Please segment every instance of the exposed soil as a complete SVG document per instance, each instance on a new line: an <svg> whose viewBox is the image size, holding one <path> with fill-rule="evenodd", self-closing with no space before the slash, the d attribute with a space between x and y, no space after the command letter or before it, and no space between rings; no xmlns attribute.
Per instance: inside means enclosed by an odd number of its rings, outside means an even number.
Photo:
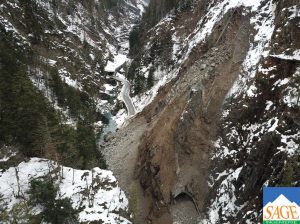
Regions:
<svg viewBox="0 0 300 224"><path fill-rule="evenodd" d="M204 46L198 46L193 52L189 60L185 65L176 79L172 81L160 90L157 96L151 104L147 106L143 112L135 116L127 126L119 130L105 147L103 151L109 167L113 171L121 186L130 197L135 197L135 223L156 223L160 224L181 223L189 224L196 223L204 208L208 187L207 183L210 164L210 154L213 148L212 143L216 138L218 131L218 123L224 99L240 71L240 66L248 50L249 26L249 20L237 12L227 14L211 36L211 40ZM188 199L178 195L189 195ZM224 24L228 25L224 33ZM233 20L228 24L228 19Z"/></svg>
<svg viewBox="0 0 300 224"><path fill-rule="evenodd" d="M132 122L128 121L128 125L123 128L121 128L115 133L110 136L108 141L101 150L105 157L109 170L112 170L117 179L119 183L121 188L128 194L130 191L130 187L133 181L133 177L138 151L138 146L142 135L146 129L147 123L141 116Z"/></svg>
<svg viewBox="0 0 300 224"><path fill-rule="evenodd" d="M197 218L199 215L195 207L194 203L191 198L184 194L176 198L173 205L171 207L171 212L173 219L173 223L176 224L198 224L199 222L198 218Z"/></svg>
<svg viewBox="0 0 300 224"><path fill-rule="evenodd" d="M139 155L137 167L137 175L145 196L144 200L151 204L146 220L150 223L193 223L201 213L207 196L210 154L212 150L212 143L216 138L221 109L226 95L240 72L240 66L248 50L249 22L247 18L242 18L240 14L236 12L228 14L223 23L228 25L227 30L223 32L223 27L215 30L208 45L212 45L219 40L223 40L215 47L210 47L208 52L203 50L207 47L200 46L194 50L192 57L195 61L191 67L187 66L188 69L182 70L177 80L166 86L151 105L143 113L152 124L152 128L143 137L139 149ZM177 211L186 211L187 204L191 205L191 201L181 200L175 204L173 199L181 193L188 193L193 199L193 208L190 217L186 220ZM228 19L232 19L232 23L227 23ZM220 36L222 32L224 37Z"/></svg>

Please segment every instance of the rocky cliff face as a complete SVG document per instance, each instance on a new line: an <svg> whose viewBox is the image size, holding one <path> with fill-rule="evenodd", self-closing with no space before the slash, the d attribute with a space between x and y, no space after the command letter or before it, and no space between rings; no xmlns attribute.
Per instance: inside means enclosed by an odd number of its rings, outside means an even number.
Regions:
<svg viewBox="0 0 300 224"><path fill-rule="evenodd" d="M204 204L206 196L208 192L208 185L207 181L209 174L210 157L213 149L213 141L216 140L218 129L217 130L218 119L224 98L234 81L238 75L238 69L246 55L248 45L247 41L248 35L248 30L242 28L251 26L248 20L237 13L234 15L228 15L221 26L225 26L228 18L233 17L231 25L226 32L214 31L209 42L213 47L203 51L199 45L198 51L199 57L190 58L192 66L187 66L181 72L177 80L169 86L170 90L161 100L162 104L159 120L144 140L146 145L140 145L141 166L139 167L141 175L141 186L150 193L150 198L154 198L159 202L153 209L158 209L156 215L160 217L159 213L164 213L161 207L168 207L175 202L177 209L184 209L185 204L180 208L180 200L176 203L176 200L183 195L188 195L188 200L191 200L195 206L194 210L200 212L205 208ZM222 35L222 44L213 45L220 36ZM153 181L149 180L149 175L153 177ZM158 218L157 223L164 222ZM196 218L190 222L195 222Z"/></svg>
<svg viewBox="0 0 300 224"><path fill-rule="evenodd" d="M244 82L244 87L228 97L223 108L224 113L222 117L220 135L216 144L216 150L213 156L213 161L219 166L213 166L211 182L213 201L209 210L209 219L221 222L229 222L242 223L246 219L250 223L256 221L258 216L261 220L262 209L261 200L263 186L299 186L299 168L299 93L299 80L299 42L296 37L299 33L299 12L295 9L300 6L294 0L283 2L275 2L271 5L273 21L271 25L273 32L270 36L269 43L265 57L261 58L252 74ZM227 194L222 190L230 189ZM226 200L232 202L229 206Z"/></svg>
<svg viewBox="0 0 300 224"><path fill-rule="evenodd" d="M137 102L151 103L143 110L140 116L144 116L149 123L149 128L141 139L136 175L143 193L142 202L147 204L146 219L151 223L199 223L252 223L256 222L261 215L262 186L298 186L299 168L299 127L298 123L299 103L298 73L299 67L299 10L299 3L292 1L258 1L254 2L238 1L216 1L209 4L204 1L194 1L187 11L177 8L148 32L149 36L139 59L142 73L154 65L155 77L157 81L153 88L137 97ZM165 51L169 49L164 40L167 31L171 36L171 48L169 61L164 59L165 55L160 53L158 46L162 46ZM163 80L169 80L166 84L162 84ZM159 91L155 88L164 85ZM152 102L150 96L156 96Z"/></svg>

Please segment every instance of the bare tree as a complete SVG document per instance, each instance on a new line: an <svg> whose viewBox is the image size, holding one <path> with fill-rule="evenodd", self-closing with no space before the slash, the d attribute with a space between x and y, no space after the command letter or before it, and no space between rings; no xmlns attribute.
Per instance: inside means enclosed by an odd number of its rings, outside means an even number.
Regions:
<svg viewBox="0 0 300 224"><path fill-rule="evenodd" d="M82 177L83 178L85 179L86 183L86 187L85 191L84 191L87 197L88 201L88 206L91 207L92 207L91 200L91 196L90 198L91 194L90 190L91 186L88 184L88 180L87 177L89 176L89 172L85 172Z"/></svg>
<svg viewBox="0 0 300 224"><path fill-rule="evenodd" d="M19 172L19 168L17 167L15 167L15 173L17 181L17 193L16 197L19 197L17 198L21 197L21 190L20 185Z"/></svg>
<svg viewBox="0 0 300 224"><path fill-rule="evenodd" d="M73 167L72 174L72 185L76 184L75 183L74 179L75 173L75 169Z"/></svg>

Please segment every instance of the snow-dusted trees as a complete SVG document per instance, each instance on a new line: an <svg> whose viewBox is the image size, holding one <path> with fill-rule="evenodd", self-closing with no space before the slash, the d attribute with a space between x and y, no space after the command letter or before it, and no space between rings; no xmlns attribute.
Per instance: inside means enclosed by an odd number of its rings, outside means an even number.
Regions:
<svg viewBox="0 0 300 224"><path fill-rule="evenodd" d="M29 189L30 196L30 203L33 207L38 205L42 206L43 210L39 216L43 220L47 222L55 224L66 223L72 223L77 220L76 213L77 215L77 211L72 207L70 199L66 198L60 199L62 198L56 199L58 189L52 179L47 177L42 179L33 179L30 184L30 191Z"/></svg>
<svg viewBox="0 0 300 224"><path fill-rule="evenodd" d="M152 0L149 5L143 17L142 22L143 27L147 30L156 25L158 21L164 17L168 12L176 7L177 3L180 0Z"/></svg>

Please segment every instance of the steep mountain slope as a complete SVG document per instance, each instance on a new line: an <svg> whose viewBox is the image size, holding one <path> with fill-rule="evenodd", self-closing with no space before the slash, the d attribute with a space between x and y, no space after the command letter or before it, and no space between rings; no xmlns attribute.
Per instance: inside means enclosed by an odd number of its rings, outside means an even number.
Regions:
<svg viewBox="0 0 300 224"><path fill-rule="evenodd" d="M68 112L68 105L62 105L59 93L52 90L47 82L51 79L51 72L57 72L63 82L72 87L88 94L97 103L101 105L103 110L105 102L109 97L104 85L108 81L104 73L104 68L108 60L114 60L114 57L118 54L126 55L128 48L128 35L132 24L138 20L142 9L141 2L137 1L114 1L108 0L103 2L95 1L84 1L86 2L68 1L61 2L55 1L7 1L1 5L1 24L3 35L14 37L11 41L27 50L32 50L34 55L30 67L30 76L33 82L38 88L44 92L49 92L51 93L45 94L50 101L57 104L58 109Z"/></svg>
<svg viewBox="0 0 300 224"><path fill-rule="evenodd" d="M103 138L103 130L110 123L110 119L120 111L123 113L123 123L126 116L125 107L118 98L122 85L110 77L105 68L120 58L126 58L129 48L128 37L133 24L137 22L148 2L138 0L68 1L9 0L0 2L0 167L1 171L0 180L1 184L0 195L0 222L9 223L16 219L18 223L34 223L49 222L53 223L76 222L130 223L127 199L123 193L117 186L117 182L110 172L93 167L107 168L96 141L99 135ZM65 175L58 179L61 170L66 170ZM34 201L31 197L38 197Z"/></svg>
<svg viewBox="0 0 300 224"><path fill-rule="evenodd" d="M135 106L143 111L130 121L139 127L142 119L148 122L143 135L136 136L134 129L124 128L121 133L129 132L125 142L120 138L118 144L113 143L112 148L124 152L127 148L131 149L123 159L133 158L138 144L139 155L137 159L135 172L136 184L124 183L124 187L129 188L136 199L136 223L190 223L256 223L261 214L261 194L263 186L298 185L299 165L299 82L298 78L299 44L299 3L295 1L229 1L190 1L186 4L179 1L172 10L156 9L167 13L165 17L157 24L148 30L143 30L143 24L148 23L145 17L131 36L132 40L138 39L137 45L133 44L133 60L126 76L134 83ZM109 167L117 172L117 178L122 179L124 172L111 163L107 163Z"/></svg>
<svg viewBox="0 0 300 224"><path fill-rule="evenodd" d="M43 145L51 144L57 146L55 152L61 154L65 163L73 166L63 154L77 154L74 158L84 160L77 167L92 166L87 157L77 146L70 146L72 142L79 140L77 135L85 134L88 139L85 143L90 145L90 154L98 154L95 142L94 127L98 128L97 132L101 135L101 130L109 121L111 114L116 115L123 105L117 98L121 85L109 77L104 70L106 65L121 57L125 58L128 51L128 36L132 26L139 18L146 4L144 1L127 0L117 1L112 0L98 1L25 1L12 0L2 2L0 6L1 58L1 101L6 109L1 115L1 124L2 128L1 145L16 146L24 156L40 156L54 159L53 155L46 155ZM66 141L69 149L60 149L67 148L60 143ZM13 118L11 111L16 111ZM33 108L37 108L33 116ZM32 127L26 127L30 122ZM20 86L16 85L18 79ZM45 113L42 108L47 108ZM13 126L19 131L14 131ZM29 89L32 93L30 97ZM30 102L30 98L35 102ZM61 140L60 135L64 135Z"/></svg>
<svg viewBox="0 0 300 224"><path fill-rule="evenodd" d="M15 171L14 187L5 192L4 196L13 195L14 200L18 191L19 169L33 163L39 167L43 161L35 158L17 165L27 157L46 156L46 164L60 162L67 166L82 168L106 167L102 155L97 152L94 135L95 124L109 123L103 131L106 135L101 137L99 146L109 169L113 172L128 201L110 173L103 189L117 192L120 196L101 193L96 204L90 205L93 190L99 188L99 182L93 180L95 172L100 176L107 171L93 169L78 179L83 199L78 201L78 193L70 182L71 173L84 172L58 165L53 173L43 166L42 176L46 171L50 173L41 179L46 182L47 195L66 205L68 221L73 219L75 214L93 216L96 209L100 206L103 212L95 215L104 222L163 223L205 224L230 223L261 223L263 186L299 186L300 159L299 155L300 133L299 127L300 17L298 0L216 0L212 1L202 0L151 0L140 21L134 25L148 1L67 1L31 2L16 0L1 3L1 50L0 105L5 105L1 110L0 123L2 154L0 160L4 181ZM108 75L130 80L134 107L139 113L127 119L123 126L116 127L115 123L123 120L124 106L117 97L121 84ZM41 215L33 218L47 218L47 209L51 204L35 200L33 192L39 193L36 189L43 185L38 177L35 181L30 174L23 189L28 189L32 194L24 194L24 198L38 207L43 206ZM60 189L66 184L71 192L66 199L52 189ZM67 179L61 178L59 170L69 170ZM77 202L88 204L91 208L78 206ZM6 215L8 208L4 206L0 215ZM130 86L126 81L123 90L128 91ZM114 203L115 209L107 208L108 203ZM11 207L9 199L4 198L5 202ZM88 187L83 189L84 179ZM110 220L102 217L104 212Z"/></svg>
<svg viewBox="0 0 300 224"><path fill-rule="evenodd" d="M279 1L269 6L271 19L265 21L264 26L270 22L270 33L266 32L265 36L269 35L268 44L262 53L264 55L253 69L244 64L246 76L239 78L224 106L220 136L216 144L216 151L212 160L221 164L213 168L211 180L213 200L210 204L209 214L210 220L218 221L223 223L230 222L242 223L246 219L249 223L254 222L262 215L261 194L263 186L299 186L299 145L300 141L299 120L299 41L299 27L300 15L298 9L300 4L295 1ZM253 52L250 52L249 57L256 57L258 46L253 47ZM257 36L263 34L258 32ZM227 192L223 191L226 187Z"/></svg>

